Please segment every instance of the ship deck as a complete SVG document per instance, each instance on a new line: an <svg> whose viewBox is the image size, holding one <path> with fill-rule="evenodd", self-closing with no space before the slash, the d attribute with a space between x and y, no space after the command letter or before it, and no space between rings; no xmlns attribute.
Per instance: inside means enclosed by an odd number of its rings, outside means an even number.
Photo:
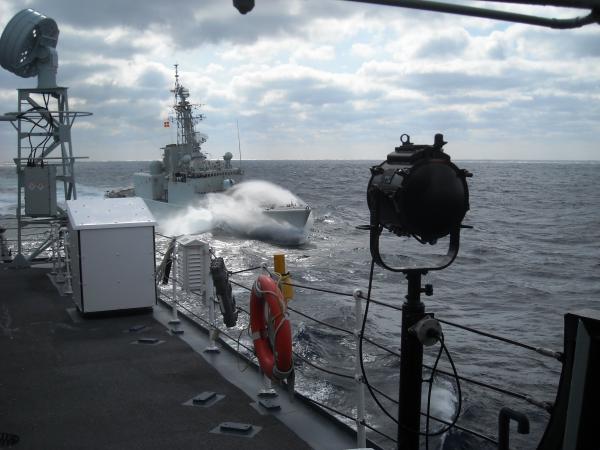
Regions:
<svg viewBox="0 0 600 450"><path fill-rule="evenodd" d="M0 432L20 436L16 448L89 449L239 448L258 449L285 447L289 449L357 447L353 438L298 402L291 402L280 394L282 409L276 413L268 413L255 404L259 375L252 370L240 373L234 357L223 351L218 355L201 353L207 339L189 323L182 323L186 333L181 337L171 335L165 326L170 312L159 304L150 312L85 318L80 316L70 299L59 295L47 275L49 270L37 268L16 270L0 266L0 353L2 357L0 376ZM252 436L215 433L223 422L251 423L258 432ZM205 390L225 396L209 407L183 405ZM136 339L145 337L159 338L159 344L140 344Z"/></svg>

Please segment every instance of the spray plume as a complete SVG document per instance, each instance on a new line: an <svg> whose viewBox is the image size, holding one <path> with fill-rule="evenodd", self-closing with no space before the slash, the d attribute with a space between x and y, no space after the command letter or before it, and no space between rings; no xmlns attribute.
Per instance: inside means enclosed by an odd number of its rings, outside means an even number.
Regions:
<svg viewBox="0 0 600 450"><path fill-rule="evenodd" d="M221 230L241 237L255 239L284 244L300 244L306 241L306 232L309 227L298 228L286 222L281 222L276 220L264 213L265 208L289 205L305 206L305 203L289 191L275 184L264 181L247 181L234 186L224 193L209 193L197 204L189 207L182 213L170 217L161 223L161 229L169 235L195 234L217 230Z"/></svg>

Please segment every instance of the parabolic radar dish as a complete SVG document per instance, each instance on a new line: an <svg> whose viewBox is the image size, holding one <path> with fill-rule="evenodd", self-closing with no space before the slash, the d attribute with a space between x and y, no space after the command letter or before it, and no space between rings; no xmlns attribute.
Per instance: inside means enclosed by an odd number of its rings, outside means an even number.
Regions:
<svg viewBox="0 0 600 450"><path fill-rule="evenodd" d="M56 74L58 66L58 56L55 48L58 40L59 30L55 21L31 9L24 9L15 15L6 26L0 38L0 65L7 70L23 78L38 76L38 88L56 88Z"/></svg>

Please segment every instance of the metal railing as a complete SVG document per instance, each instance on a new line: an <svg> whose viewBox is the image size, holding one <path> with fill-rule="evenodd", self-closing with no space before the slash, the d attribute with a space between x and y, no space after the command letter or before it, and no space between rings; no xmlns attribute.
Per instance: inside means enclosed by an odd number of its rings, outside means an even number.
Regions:
<svg viewBox="0 0 600 450"><path fill-rule="evenodd" d="M400 352L390 348L376 339L361 332L361 326L363 319L363 308L362 303L367 301L378 307L401 311L401 307L376 299L365 297L360 288L351 292L337 291L332 289L278 280L283 283L300 290L324 293L353 299L354 329L345 328L315 317L304 311L288 305L286 309L297 316L311 321L321 326L353 337L355 342L354 369L345 371L326 367L309 359L297 351L293 351L295 359L314 369L335 377L354 381L356 385L356 413L343 411L310 397L302 396L318 407L355 424L358 447L366 447L367 429L392 442L396 440L367 421L364 389L366 385L361 372L359 348L361 339L365 342L393 357L401 358ZM237 353L242 347L249 353L244 357L255 362L254 349L241 340L244 329L236 336L217 325L215 304L217 300L213 295L208 295L208 319L197 313L179 298L183 295L183 286L177 279L177 238L156 233L162 239L156 249L156 254L165 257L172 250L171 283L158 291L165 302L172 307L173 318L170 322L178 323L178 310L183 310L188 315L201 322L207 327L209 334L209 350L214 350L219 336L224 336L237 346ZM72 279L70 267L70 250L66 227L58 222L43 226L33 226L28 236L33 247L37 246L50 256L45 260L52 264L51 275L56 282L60 283L64 293L72 293L71 285ZM482 331L460 323L439 318L440 313L436 313L436 319L445 325L492 340L524 349L562 363L563 353L531 345L491 333ZM478 387L523 401L549 412L552 408L552 404L535 398L525 393L450 372L436 367L435 372L446 377L455 378ZM422 415L445 426L450 426L484 441L497 444L497 440L493 437L422 411ZM231 277L255 271L264 270L272 276L276 276L264 264L227 272ZM399 401L371 383L370 388L391 404L397 405ZM251 292L251 287L230 278L231 283L241 289ZM249 310L238 304L237 309L249 318ZM199 292L189 291L189 296L197 298L203 297ZM430 371L435 369L431 365L423 364L424 368ZM6 231L12 229L5 226ZM12 242L11 238L4 242ZM173 248L168 248L172 242Z"/></svg>
<svg viewBox="0 0 600 450"><path fill-rule="evenodd" d="M372 337L361 334L361 326L363 319L362 302L367 301L381 307L401 311L401 307L371 298L365 297L360 289L356 289L352 292L346 292L325 288L290 282L281 282L294 288L330 294L354 299L354 329L345 328L314 317L307 313L288 305L287 310L303 318L314 322L322 326L354 337L356 345L353 371L340 371L319 364L294 351L295 358L315 369L332 376L356 381L356 414L345 412L311 398L307 398L310 402L355 424L357 436L357 446L366 447L366 433L367 429L393 442L397 441L366 421L366 405L364 393L365 381L362 375L360 364L359 344L361 339L366 342L394 357L402 357L399 352L388 347ZM209 335L213 336L217 333L224 335L239 347L245 348L250 354L250 358L254 357L253 349L240 341L243 330L237 338L217 326L214 305L216 299L211 296L209 300L209 315L208 319L202 317L183 303L179 301L176 286L181 286L176 279L171 279L172 295L166 295L161 289L161 294L174 309L180 308L209 326ZM546 411L551 411L552 403L538 400L527 394L446 371L423 363L424 368L447 377L455 378L484 389L524 401ZM523 343L487 332L480 331L466 325L438 318L436 313L436 319L445 325L510 345L519 347L549 358L562 362L562 353ZM422 411L422 415L443 425L457 429L489 443L497 444L497 439L478 431L473 430ZM227 272L232 276L258 270L266 270L271 276L275 275L264 265ZM369 385L372 389L388 401L397 405L398 401L375 386ZM251 287L230 278L232 284L244 290L251 291ZM238 304L237 309L249 317L249 311ZM164 239L176 239L169 236L157 234ZM157 254L164 256L166 252L157 249ZM199 295L191 291L191 296ZM176 276L176 270L171 271Z"/></svg>

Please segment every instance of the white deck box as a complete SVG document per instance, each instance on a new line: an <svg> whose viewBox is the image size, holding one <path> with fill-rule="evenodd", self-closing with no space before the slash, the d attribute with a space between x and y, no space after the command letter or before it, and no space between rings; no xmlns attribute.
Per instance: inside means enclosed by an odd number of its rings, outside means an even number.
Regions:
<svg viewBox="0 0 600 450"><path fill-rule="evenodd" d="M89 199L67 200L67 211L69 219L69 237L73 284L73 300L80 311L84 313L121 310L152 307L156 302L154 229L156 222L142 198L131 198Z"/></svg>
<svg viewBox="0 0 600 450"><path fill-rule="evenodd" d="M184 236L178 240L178 274L182 287L183 291L194 291L200 294L203 299L205 299L209 288L210 268L210 247L208 243L193 236Z"/></svg>

